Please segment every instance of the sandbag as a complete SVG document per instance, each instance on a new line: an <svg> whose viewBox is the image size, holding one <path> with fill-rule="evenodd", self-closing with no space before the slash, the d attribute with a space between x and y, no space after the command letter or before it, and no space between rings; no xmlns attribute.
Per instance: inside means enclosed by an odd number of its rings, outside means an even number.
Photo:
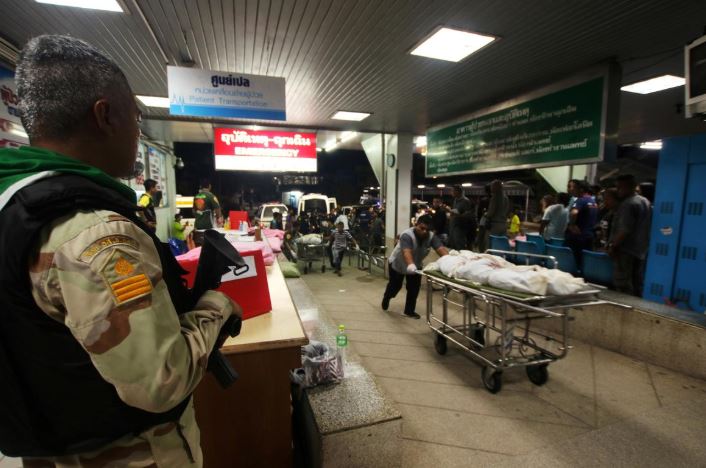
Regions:
<svg viewBox="0 0 706 468"><path fill-rule="evenodd" d="M279 265L283 275L286 278L298 278L301 276L298 268L296 264L291 262L280 262Z"/></svg>

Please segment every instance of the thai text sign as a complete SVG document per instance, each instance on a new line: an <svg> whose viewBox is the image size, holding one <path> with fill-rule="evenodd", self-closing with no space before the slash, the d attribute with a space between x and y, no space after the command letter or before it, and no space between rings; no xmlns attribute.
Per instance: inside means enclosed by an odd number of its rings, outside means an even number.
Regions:
<svg viewBox="0 0 706 468"><path fill-rule="evenodd" d="M179 115L205 117L218 117L271 120L286 120L285 78L272 77L168 66L167 68L170 105L170 115Z"/></svg>
<svg viewBox="0 0 706 468"><path fill-rule="evenodd" d="M292 171L297 172L315 172L317 168L316 133L304 133L269 131L254 131L232 128L214 128L214 139L215 166L217 170L236 170L274 172Z"/></svg>
<svg viewBox="0 0 706 468"><path fill-rule="evenodd" d="M500 110L480 114L470 119L451 125L430 130L427 134L426 176L431 176L506 170L523 168L594 162L603 159L607 95L606 89L607 77L603 76L511 105L500 106Z"/></svg>

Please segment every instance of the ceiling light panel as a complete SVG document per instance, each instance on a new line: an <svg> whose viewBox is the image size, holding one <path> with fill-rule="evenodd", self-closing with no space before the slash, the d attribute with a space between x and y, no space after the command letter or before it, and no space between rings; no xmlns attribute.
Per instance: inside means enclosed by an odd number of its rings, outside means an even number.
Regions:
<svg viewBox="0 0 706 468"><path fill-rule="evenodd" d="M357 121L361 121L370 116L370 113L357 112L345 111L337 111L332 117L332 119L338 120Z"/></svg>
<svg viewBox="0 0 706 468"><path fill-rule="evenodd" d="M442 60L454 62L458 62L484 47L497 39L496 37L478 34L476 33L443 27L437 31L410 52L413 55L422 56Z"/></svg>
<svg viewBox="0 0 706 468"><path fill-rule="evenodd" d="M682 77L679 77L671 75L664 75L658 77L621 87L622 92L623 91L641 94L648 94L684 85L686 80Z"/></svg>
<svg viewBox="0 0 706 468"><path fill-rule="evenodd" d="M137 99L143 104L148 107L170 108L170 103L169 98L165 97L148 96L140 95L136 95Z"/></svg>
<svg viewBox="0 0 706 468"><path fill-rule="evenodd" d="M36 0L37 3L50 4L55 5L81 8L117 12L123 12L121 5L115 0Z"/></svg>

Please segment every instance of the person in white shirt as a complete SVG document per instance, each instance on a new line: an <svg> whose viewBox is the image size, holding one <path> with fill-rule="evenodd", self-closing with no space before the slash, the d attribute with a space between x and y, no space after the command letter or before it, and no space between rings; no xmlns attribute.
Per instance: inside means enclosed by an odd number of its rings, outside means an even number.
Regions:
<svg viewBox="0 0 706 468"><path fill-rule="evenodd" d="M551 195L546 195L542 200L544 207L544 213L541 221L540 232L547 242L552 238L564 238L565 233L569 217L568 205L570 200L568 193L559 193L556 199Z"/></svg>
<svg viewBox="0 0 706 468"><path fill-rule="evenodd" d="M338 223L343 223L343 227L344 231L349 231L349 222L348 218L341 210L337 210L338 216L334 222L334 226L338 226Z"/></svg>

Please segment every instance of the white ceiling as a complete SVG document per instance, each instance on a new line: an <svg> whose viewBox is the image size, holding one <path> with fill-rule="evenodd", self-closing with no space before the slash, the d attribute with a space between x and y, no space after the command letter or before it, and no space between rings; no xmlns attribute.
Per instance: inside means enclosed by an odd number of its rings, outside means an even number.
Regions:
<svg viewBox="0 0 706 468"><path fill-rule="evenodd" d="M560 79L605 60L617 60L622 66L624 84L657 73L683 74L680 57L683 45L703 34L706 21L706 1L700 0L311 0L124 0L128 14L47 5L28 0L1 0L0 34L20 47L31 36L50 33L70 34L86 39L114 57L126 73L136 94L167 96L166 65L186 65L235 72L286 77L287 122L272 124L296 128L423 133L428 127ZM439 24L496 35L501 39L458 64L409 55L408 51ZM623 100L629 139L639 138L644 129L635 122L646 122L660 130L654 115L667 115L680 96L677 90L668 98L649 96ZM144 109L148 123L144 130L171 140L210 141L210 125L197 120L191 124L159 123L169 117L166 109ZM370 118L356 124L329 119L338 109L373 112ZM684 121L674 119L672 132L684 132ZM706 131L704 124L688 123L690 129Z"/></svg>

